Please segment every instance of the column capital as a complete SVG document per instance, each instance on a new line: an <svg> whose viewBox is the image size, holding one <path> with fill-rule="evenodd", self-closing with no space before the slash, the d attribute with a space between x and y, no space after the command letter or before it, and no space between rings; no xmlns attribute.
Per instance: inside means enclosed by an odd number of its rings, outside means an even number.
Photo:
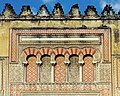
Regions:
<svg viewBox="0 0 120 96"><path fill-rule="evenodd" d="M41 65L42 63L42 61L36 61L36 64Z"/></svg>
<svg viewBox="0 0 120 96"><path fill-rule="evenodd" d="M64 61L65 64L68 65L70 64L70 61Z"/></svg>
<svg viewBox="0 0 120 96"><path fill-rule="evenodd" d="M80 64L80 66L83 66L84 62L85 61L78 61L78 64Z"/></svg>
<svg viewBox="0 0 120 96"><path fill-rule="evenodd" d="M95 65L99 62L96 61L91 62Z"/></svg>
<svg viewBox="0 0 120 96"><path fill-rule="evenodd" d="M50 61L51 66L52 65L55 65L56 61Z"/></svg>
<svg viewBox="0 0 120 96"><path fill-rule="evenodd" d="M24 65L24 66L28 64L28 62L26 61L21 63Z"/></svg>
<svg viewBox="0 0 120 96"><path fill-rule="evenodd" d="M23 62L22 63L22 64L25 68L28 64L28 62L27 61Z"/></svg>

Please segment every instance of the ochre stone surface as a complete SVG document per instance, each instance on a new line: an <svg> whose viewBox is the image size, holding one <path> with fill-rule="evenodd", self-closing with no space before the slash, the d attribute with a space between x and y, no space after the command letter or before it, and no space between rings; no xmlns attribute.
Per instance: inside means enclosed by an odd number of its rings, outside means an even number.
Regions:
<svg viewBox="0 0 120 96"><path fill-rule="evenodd" d="M84 96L119 96L120 94L120 35L120 19L118 13L116 18L111 7L107 4L106 7L109 11L107 15L105 8L102 13L102 16L97 14L96 10L93 6L89 6L87 10L85 15L79 13L77 4L73 6L73 10L70 10L75 14L69 15L71 14L64 15L61 5L58 3L56 5L54 14L52 14L51 17L37 17L32 14L29 6L22 9L26 12L22 12L21 16L15 14L13 10L5 9L2 15L0 15L0 64L1 64L0 68L0 72L2 72L0 79L0 96L50 96L58 96L59 93L62 96L68 96L71 94L77 96L77 95ZM95 34L95 29L97 33L101 33L96 30L102 29L106 32L109 32L104 36L100 34L104 33L99 34L101 37L101 41L104 37L104 40L98 44L94 45L86 44L80 45L80 42L68 43L64 42L57 43L52 45L51 41L49 42L39 42L36 44L33 42L26 43L19 41L21 34L26 35L33 36L37 34L39 38L38 33L43 32L42 29L45 32L50 32L51 36L57 36L56 33L63 34L67 37L67 33L73 32L75 33L71 35L75 35L77 37L75 32L80 32L82 33L81 29L85 29L88 35L90 31L90 33ZM83 51L84 47L88 48L93 47L98 50L93 57L93 62L89 63L90 65L85 68L90 67L89 70L84 68L83 61L83 56L85 55L85 51ZM27 63L26 56L23 52L28 49L32 49L34 55L37 54L37 59L33 66L28 65L27 72L29 73L26 73L25 67ZM90 74L91 78L88 78L82 77L84 82L78 82L81 80L80 73L80 65L83 69L83 76L85 75L89 77ZM20 31L15 35L16 30L12 30L16 28ZM72 62L76 64L76 66L68 64ZM41 69L41 75L39 79L39 76L40 71ZM28 31L29 34L23 34ZM83 38L86 33L83 32ZM44 57L41 59L42 56L47 56L49 57ZM69 58L72 54L73 58ZM68 65L68 69L66 69L67 63ZM71 32L71 29L76 29L74 30ZM40 66L40 70L39 71L38 66ZM14 40L11 39L15 36ZM6 6L12 6L7 4ZM30 10L27 12L27 8ZM41 65L45 63L47 65ZM32 70L32 73L28 72ZM30 53L29 50L26 52ZM56 58L57 55L61 55L59 56ZM86 74L88 71L89 75ZM54 73L55 77L52 76ZM29 30L24 30L27 28ZM38 28L38 30L33 30ZM56 31L53 29L58 29ZM97 64L93 66L92 64ZM78 76L73 76L76 74ZM26 74L28 78L26 79ZM64 30L68 29L68 31ZM60 36L57 37L61 38ZM59 12L59 14L56 13Z"/></svg>

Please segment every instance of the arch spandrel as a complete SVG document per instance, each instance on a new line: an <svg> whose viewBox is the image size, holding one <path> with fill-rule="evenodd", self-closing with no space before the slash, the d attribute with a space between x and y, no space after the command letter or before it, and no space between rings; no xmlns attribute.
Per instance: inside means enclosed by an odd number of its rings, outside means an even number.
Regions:
<svg viewBox="0 0 120 96"><path fill-rule="evenodd" d="M84 47L82 48L81 48L79 52L79 56L80 58L78 59L83 60L83 56L87 54L89 54L93 56L93 63L95 61L96 62L100 62L101 60L101 56L102 58L100 50L96 48L90 47Z"/></svg>
<svg viewBox="0 0 120 96"><path fill-rule="evenodd" d="M45 55L50 55L51 56L51 60L54 60L56 55L60 54L66 56L64 57L69 59L69 56L73 54L75 54L79 56L79 61L82 61L82 59L85 54L89 54L93 55L93 61L98 62L100 62L102 57L100 50L92 47L88 47L78 48L79 47L75 48L68 48L68 49L61 47L59 49L59 47L52 49L48 47L49 48L37 48L31 47L33 48L27 47L29 48L25 48L22 52L19 57L20 57L19 60L21 63L26 61L26 59L27 55L32 54L36 55L37 59L38 62L39 60L41 57L41 56L47 54Z"/></svg>
<svg viewBox="0 0 120 96"><path fill-rule="evenodd" d="M38 55L36 55L38 50L38 49L34 47L28 47L24 49L23 49L21 53L20 52L19 61L21 63L26 62L26 59L28 55L32 54L36 56Z"/></svg>

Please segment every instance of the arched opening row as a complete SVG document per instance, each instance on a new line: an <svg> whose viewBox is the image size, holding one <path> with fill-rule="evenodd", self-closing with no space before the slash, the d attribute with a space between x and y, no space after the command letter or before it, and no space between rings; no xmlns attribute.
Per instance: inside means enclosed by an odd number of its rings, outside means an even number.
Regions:
<svg viewBox="0 0 120 96"><path fill-rule="evenodd" d="M52 82L53 84L54 82L57 83L74 82L94 82L95 78L94 74L95 66L93 63L93 56L89 54L83 56L83 61L85 62L79 62L79 56L74 54L70 56L69 56L68 60L64 60L66 59L65 56L61 55L57 55L54 59L56 61L51 61L51 57L48 55L43 55L40 62L37 62L37 57L34 55L30 55L26 57L27 63L23 65L25 65L24 70L24 81L28 83L35 83L39 82L46 83Z"/></svg>

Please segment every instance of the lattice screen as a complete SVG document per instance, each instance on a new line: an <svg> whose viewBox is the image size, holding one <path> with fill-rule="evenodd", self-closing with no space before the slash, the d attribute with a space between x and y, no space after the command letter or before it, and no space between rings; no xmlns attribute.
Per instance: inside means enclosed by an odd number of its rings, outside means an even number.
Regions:
<svg viewBox="0 0 120 96"><path fill-rule="evenodd" d="M36 57L29 57L28 62L28 64L26 70L26 81L29 83L34 83L38 81L38 65L36 63Z"/></svg>
<svg viewBox="0 0 120 96"><path fill-rule="evenodd" d="M48 56L46 56L42 58L42 65L40 67L40 82L51 82L51 70L50 57Z"/></svg>
<svg viewBox="0 0 120 96"><path fill-rule="evenodd" d="M69 80L69 82L79 82L79 67L78 60L79 60L78 56L72 56L70 59L70 64L68 68L69 68L68 74Z"/></svg>
<svg viewBox="0 0 120 96"><path fill-rule="evenodd" d="M94 65L92 63L92 57L85 57L84 61L85 63L83 66L83 78L82 76L83 82L93 82L94 80Z"/></svg>
<svg viewBox="0 0 120 96"><path fill-rule="evenodd" d="M66 65L64 63L64 57L62 56L60 56L56 58L55 72L55 82L59 83L67 81L66 80Z"/></svg>

